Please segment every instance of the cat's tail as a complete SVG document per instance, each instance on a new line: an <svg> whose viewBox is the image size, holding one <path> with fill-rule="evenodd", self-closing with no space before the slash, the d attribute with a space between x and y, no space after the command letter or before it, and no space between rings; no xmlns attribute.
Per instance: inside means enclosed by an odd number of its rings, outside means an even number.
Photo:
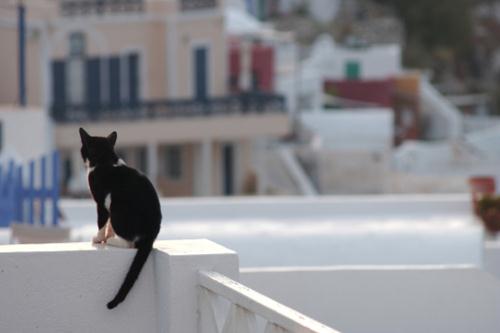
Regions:
<svg viewBox="0 0 500 333"><path fill-rule="evenodd" d="M107 304L107 309L112 309L114 308L125 299L138 277L149 255L152 250L154 240L155 239L151 240L140 240L136 243L137 251L127 274L118 292L112 301Z"/></svg>

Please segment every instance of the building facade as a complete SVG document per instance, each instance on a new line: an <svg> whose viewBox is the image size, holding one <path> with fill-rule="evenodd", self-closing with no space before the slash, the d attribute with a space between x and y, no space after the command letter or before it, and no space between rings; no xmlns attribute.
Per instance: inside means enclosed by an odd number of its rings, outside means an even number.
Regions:
<svg viewBox="0 0 500 333"><path fill-rule="evenodd" d="M279 96L258 91L230 94L228 69L229 55L224 25L223 0L136 0L98 1L76 0L44 1L25 1L27 13L27 78L28 104L39 105L50 111L55 122L55 144L62 151L65 188L70 192L86 191L85 175L79 154L78 128L83 127L95 135L105 135L114 130L118 131L118 154L129 164L145 172L164 196L216 195L231 195L245 192L244 185L253 172L253 149L257 140L280 137L288 132L288 120L284 111L284 100ZM14 12L0 15L0 35L12 45L16 45L16 17ZM0 103L15 102L17 92L14 84L0 80ZM11 77L16 78L17 58L14 46L6 57L9 61L0 61Z"/></svg>

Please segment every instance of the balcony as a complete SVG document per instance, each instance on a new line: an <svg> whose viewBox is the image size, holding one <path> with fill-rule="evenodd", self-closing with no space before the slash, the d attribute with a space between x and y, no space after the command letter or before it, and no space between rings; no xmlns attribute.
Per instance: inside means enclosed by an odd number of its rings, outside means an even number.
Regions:
<svg viewBox="0 0 500 333"><path fill-rule="evenodd" d="M180 7L181 11L186 12L186 11L201 10L212 9L217 7L217 0L180 0Z"/></svg>
<svg viewBox="0 0 500 333"><path fill-rule="evenodd" d="M200 117L230 115L281 113L286 112L284 97L280 95L260 93L248 93L238 95L223 97L218 97L202 100L190 99L168 100L160 100L144 102L132 103L125 105L53 105L52 110L52 115L55 120L60 123L85 122L113 121L120 120L155 119L159 118Z"/></svg>
<svg viewBox="0 0 500 333"><path fill-rule="evenodd" d="M60 3L60 11L62 16L68 16L70 17L75 16L98 15L142 12L144 9L144 0L62 0Z"/></svg>

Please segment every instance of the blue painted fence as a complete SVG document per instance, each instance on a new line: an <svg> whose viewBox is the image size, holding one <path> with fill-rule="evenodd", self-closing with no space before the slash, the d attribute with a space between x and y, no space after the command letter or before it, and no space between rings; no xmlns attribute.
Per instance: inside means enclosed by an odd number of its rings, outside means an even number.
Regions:
<svg viewBox="0 0 500 333"><path fill-rule="evenodd" d="M37 161L31 160L27 166L16 165L13 161L9 162L7 166L0 166L0 227L8 227L11 223L16 222L33 224L38 223L42 225L48 225L49 222L54 226L59 225L59 213L58 209L59 195L59 153L55 152L48 156L44 156ZM48 170L51 174L50 183L47 182ZM39 186L34 186L37 178ZM46 220L48 214L51 221ZM27 177L23 176L27 173Z"/></svg>

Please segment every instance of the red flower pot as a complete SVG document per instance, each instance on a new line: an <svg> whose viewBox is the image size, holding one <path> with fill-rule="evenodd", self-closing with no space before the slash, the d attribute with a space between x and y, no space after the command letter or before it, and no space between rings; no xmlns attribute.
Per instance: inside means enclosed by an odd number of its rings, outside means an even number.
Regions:
<svg viewBox="0 0 500 333"><path fill-rule="evenodd" d="M469 180L469 184L471 192L474 211L479 216L478 205L478 201L487 195L494 195L496 188L495 182L495 178L491 176L478 176L476 177L471 177Z"/></svg>

